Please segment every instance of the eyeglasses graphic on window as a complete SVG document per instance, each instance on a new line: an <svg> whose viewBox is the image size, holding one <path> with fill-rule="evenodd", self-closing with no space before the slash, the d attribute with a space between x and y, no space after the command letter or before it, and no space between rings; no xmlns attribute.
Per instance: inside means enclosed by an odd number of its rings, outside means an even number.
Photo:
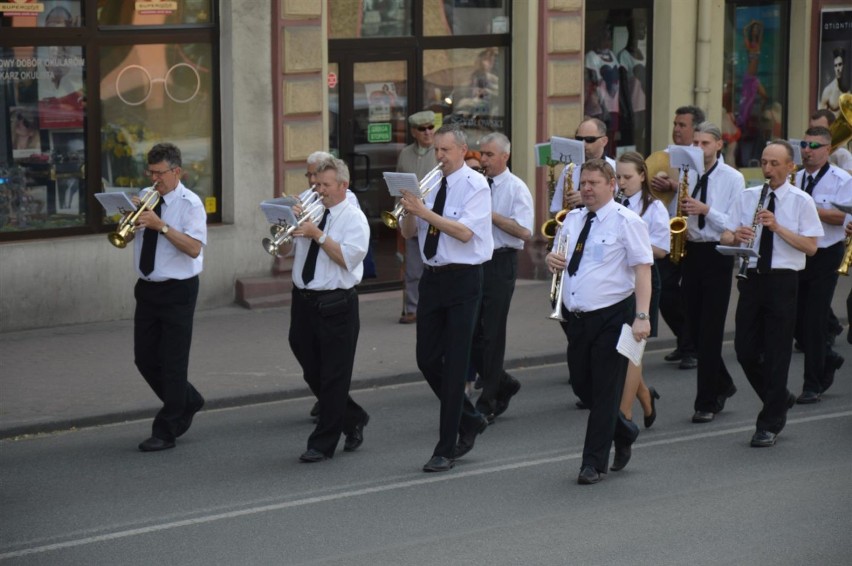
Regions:
<svg viewBox="0 0 852 566"><path fill-rule="evenodd" d="M117 95L121 101L130 106L136 106L144 104L150 97L155 83L162 83L166 95L175 103L184 104L193 100L199 93L201 86L201 80L197 68L187 63L178 63L170 67L163 78L153 78L150 73L145 67L138 65L128 65L121 70L114 81ZM141 95L136 92L140 87L143 91Z"/></svg>

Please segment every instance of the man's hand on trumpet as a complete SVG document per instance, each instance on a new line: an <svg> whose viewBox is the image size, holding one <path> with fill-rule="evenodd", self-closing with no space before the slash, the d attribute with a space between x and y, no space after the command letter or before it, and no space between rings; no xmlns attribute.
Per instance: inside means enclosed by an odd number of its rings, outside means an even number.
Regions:
<svg viewBox="0 0 852 566"><path fill-rule="evenodd" d="M546 263L551 273L555 274L560 272L567 268L567 260L565 255L554 251L551 251L546 257Z"/></svg>
<svg viewBox="0 0 852 566"><path fill-rule="evenodd" d="M293 233L293 237L304 237L316 240L322 236L323 231L309 219L301 223L297 229Z"/></svg>
<svg viewBox="0 0 852 566"><path fill-rule="evenodd" d="M422 199L419 198L410 192L402 189L402 196L400 202L407 214L409 214L423 218L426 213L430 211L430 210L425 204Z"/></svg>

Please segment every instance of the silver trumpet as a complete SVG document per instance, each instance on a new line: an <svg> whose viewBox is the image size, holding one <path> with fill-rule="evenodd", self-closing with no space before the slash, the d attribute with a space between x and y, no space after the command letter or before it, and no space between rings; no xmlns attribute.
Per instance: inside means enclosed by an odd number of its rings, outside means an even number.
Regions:
<svg viewBox="0 0 852 566"><path fill-rule="evenodd" d="M304 222L309 221L316 223L320 222L324 213L325 208L318 193L311 193L318 196L304 200L310 203L304 208L297 218L297 223L294 225L283 225L275 226L278 230L274 233L272 238L264 238L261 243L266 252L273 256L277 256L282 245L289 244L293 239L293 234Z"/></svg>
<svg viewBox="0 0 852 566"><path fill-rule="evenodd" d="M309 190L305 192L303 196L297 199L297 197L281 197L270 201L290 206L297 204L304 210L322 198L315 190L316 185L314 184L310 186ZM270 226L270 233L274 238L278 235L280 231L287 229L288 225L284 223L282 224L274 224Z"/></svg>
<svg viewBox="0 0 852 566"><path fill-rule="evenodd" d="M562 315L562 298L564 286L564 279L565 269L553 274L550 292L550 299L554 306L550 315L548 315L548 319L561 322L565 321ZM560 234L556 248L553 253L565 255L566 253L568 239L567 234Z"/></svg>
<svg viewBox="0 0 852 566"><path fill-rule="evenodd" d="M419 182L419 189L423 198L432 190L441 184L434 181L441 178L442 174L441 169L444 163L438 163L435 167L426 174ZM383 222L388 228L397 229L402 218L407 214L401 202L391 211L383 211L381 215Z"/></svg>

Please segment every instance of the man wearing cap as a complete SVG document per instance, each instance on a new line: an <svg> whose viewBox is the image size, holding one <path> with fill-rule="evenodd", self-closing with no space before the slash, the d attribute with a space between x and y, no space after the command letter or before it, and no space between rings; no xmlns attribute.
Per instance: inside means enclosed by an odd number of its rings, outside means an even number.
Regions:
<svg viewBox="0 0 852 566"><path fill-rule="evenodd" d="M399 156L397 164L397 172L414 173L419 181L437 165L434 146L435 113L427 110L413 114L408 118L411 134L415 142L403 148ZM404 299L403 311L398 323L403 324L410 324L416 322L416 313L418 301L418 285L423 272L423 264L420 254L419 240L417 234L405 240Z"/></svg>

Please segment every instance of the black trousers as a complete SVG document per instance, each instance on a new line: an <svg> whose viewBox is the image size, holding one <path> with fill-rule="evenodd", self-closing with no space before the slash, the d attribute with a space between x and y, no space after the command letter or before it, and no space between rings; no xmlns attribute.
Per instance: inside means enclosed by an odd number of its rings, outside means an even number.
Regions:
<svg viewBox="0 0 852 566"><path fill-rule="evenodd" d="M466 375L468 371L473 333L482 293L482 266L470 265L454 269L439 271L425 269L419 284L419 300L417 308L417 333L416 358L418 367L440 402L439 440L432 455L452 458L459 433L477 426L481 417L464 392Z"/></svg>
<svg viewBox="0 0 852 566"><path fill-rule="evenodd" d="M304 291L294 287L292 294L291 319L289 334L289 344L303 371L303 378L319 401L319 417L316 427L309 437L306 447L319 451L329 457L333 456L342 433L349 433L366 418L366 413L349 395L356 348L360 327L358 295L354 289L316 292Z"/></svg>
<svg viewBox="0 0 852 566"><path fill-rule="evenodd" d="M480 376L483 383L482 392L476 404L478 410L487 414L494 412L496 400L500 394L513 380L504 370L504 363L506 344L506 330L511 301L514 292L517 273L517 249L495 251L491 260L483 264L483 282L482 299L472 345L472 364Z"/></svg>
<svg viewBox="0 0 852 566"><path fill-rule="evenodd" d="M661 282L660 303L660 312L664 320L676 337L678 349L685 355L695 355L695 345L685 318L685 306L682 287L682 273L681 264L675 265L669 260L670 255L654 261L659 270Z"/></svg>
<svg viewBox="0 0 852 566"><path fill-rule="evenodd" d="M832 246L818 249L815 255L807 258L805 269L799 273L799 283L795 337L804 351L804 379L803 390L820 394L824 388L826 354L829 350L828 341L829 316L833 295L838 279L837 269L842 259L844 251L843 241Z"/></svg>
<svg viewBox="0 0 852 566"><path fill-rule="evenodd" d="M798 272L791 270L780 270L761 275L754 270L748 270L748 279L738 281L739 299L736 312L735 349L738 360L752 387L763 403L763 407L757 418L757 429L777 433L782 430L786 422L787 405L789 394L787 384L795 322L795 313L791 306L796 304L798 284Z"/></svg>
<svg viewBox="0 0 852 566"><path fill-rule="evenodd" d="M716 413L722 409L717 400L718 396L726 394L733 385L733 380L722 358L722 349L727 311L731 292L734 258L716 252L717 242L686 242L687 254L682 263L683 285L688 325L697 347L698 366L697 371L697 389L693 410Z"/></svg>
<svg viewBox="0 0 852 566"><path fill-rule="evenodd" d="M623 323L631 324L635 314L635 296L631 296L615 305L584 314L580 318L563 308L562 313L567 320L568 348L568 366L574 392L590 410L585 437L582 466L590 465L602 473L608 470L609 454L614 439L630 445L635 439L635 434L618 415L626 375L628 359L615 351Z"/></svg>
<svg viewBox="0 0 852 566"><path fill-rule="evenodd" d="M163 406L155 417L152 427L152 436L168 441L173 441L181 419L187 411L195 410L203 403L203 399L196 389L188 382L188 367L193 325L193 319L200 279L196 276L185 280L171 280L163 282L150 282L140 279L136 283L134 291L136 306L134 318L134 352L135 364L143 377L156 395L163 402Z"/></svg>

